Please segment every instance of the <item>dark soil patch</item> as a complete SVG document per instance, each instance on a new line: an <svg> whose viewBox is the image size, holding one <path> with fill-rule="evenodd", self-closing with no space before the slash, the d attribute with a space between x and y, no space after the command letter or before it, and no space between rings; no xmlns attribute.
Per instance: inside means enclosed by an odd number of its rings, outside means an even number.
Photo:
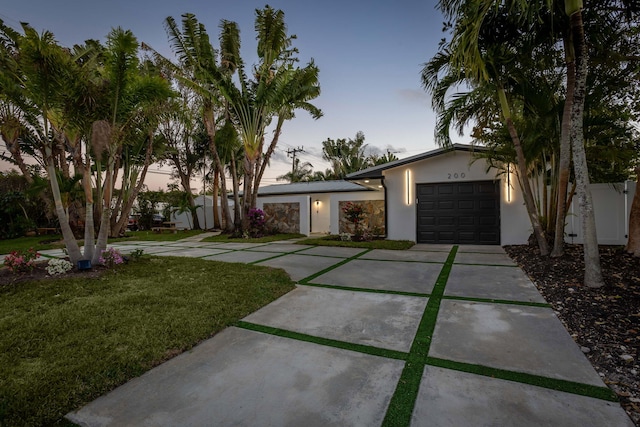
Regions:
<svg viewBox="0 0 640 427"><path fill-rule="evenodd" d="M0 287L17 284L29 281L50 280L57 280L63 278L96 278L103 274L106 269L102 266L95 266L89 270L79 270L75 268L66 273L58 275L51 276L47 273L46 269L48 261L37 261L33 270L26 272L14 273L5 267L0 268Z"/></svg>
<svg viewBox="0 0 640 427"><path fill-rule="evenodd" d="M640 258L629 255L620 247L600 247L601 261L606 286L597 289L587 288L583 283L584 259L581 245L568 245L564 256L554 259L540 256L537 246L505 246L508 255L519 264L532 280L591 362L604 381L619 397L622 405L636 425L640 425L640 364L638 360L640 339Z"/></svg>

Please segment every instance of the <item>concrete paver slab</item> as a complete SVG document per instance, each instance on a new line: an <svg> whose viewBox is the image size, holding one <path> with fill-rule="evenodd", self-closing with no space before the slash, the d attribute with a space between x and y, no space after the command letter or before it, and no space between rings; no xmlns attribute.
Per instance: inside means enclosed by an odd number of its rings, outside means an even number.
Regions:
<svg viewBox="0 0 640 427"><path fill-rule="evenodd" d="M210 245L211 243L196 241L178 241L169 244L166 246L177 247L205 247Z"/></svg>
<svg viewBox="0 0 640 427"><path fill-rule="evenodd" d="M450 360L526 373L599 386L603 386L601 379L550 308L442 300L430 349L430 356Z"/></svg>
<svg viewBox="0 0 640 427"><path fill-rule="evenodd" d="M512 259L505 254L484 253L467 253L463 252L461 253L457 253L455 258L454 263L459 264L472 264L491 265L495 265L516 266Z"/></svg>
<svg viewBox="0 0 640 427"><path fill-rule="evenodd" d="M329 246L315 246L298 253L305 255L312 255L333 257L342 258L349 258L365 251L365 249L359 248L332 247Z"/></svg>
<svg viewBox="0 0 640 427"><path fill-rule="evenodd" d="M442 268L442 264L433 264L409 262L365 260L356 259L313 279L311 283L350 287L422 293L426 294L431 292Z"/></svg>
<svg viewBox="0 0 640 427"><path fill-rule="evenodd" d="M325 257L316 257L293 254L283 256L258 263L257 265L267 266L284 269L294 281L298 281L321 271L341 261L341 259ZM271 255L275 255L275 253L271 253ZM270 252L263 252L266 254Z"/></svg>
<svg viewBox="0 0 640 427"><path fill-rule="evenodd" d="M312 248L312 246L306 245L301 245L290 243L281 243L277 244L273 244L265 245L258 247L252 249L256 251L275 252L283 253L294 252L299 251L308 248Z"/></svg>
<svg viewBox="0 0 640 427"><path fill-rule="evenodd" d="M68 419L84 426L197 426L211 425L230 426L319 426L380 425L402 370L403 362L234 328L229 328L191 350L157 367L75 412L66 415Z"/></svg>
<svg viewBox="0 0 640 427"><path fill-rule="evenodd" d="M61 249L49 249L51 250L46 250L38 251L40 254L46 256L46 257L63 258L67 256L63 250Z"/></svg>
<svg viewBox="0 0 640 427"><path fill-rule="evenodd" d="M361 256L360 259L388 260L403 261L435 262L440 263L444 263L448 256L448 252L411 251L391 250L375 249Z"/></svg>
<svg viewBox="0 0 640 427"><path fill-rule="evenodd" d="M619 404L588 397L556 391L534 386L435 367L427 366L424 372L411 423L411 427L428 426L453 427L464 426L595 426L634 426Z"/></svg>
<svg viewBox="0 0 640 427"><path fill-rule="evenodd" d="M204 259L224 262L243 263L252 263L258 261L267 259L272 257L276 254L264 252L238 251L226 251L218 255L214 255L202 258Z"/></svg>
<svg viewBox="0 0 640 427"><path fill-rule="evenodd" d="M427 298L395 295L389 295L303 286L298 286L295 290L245 318L246 321L330 339L371 346L409 352L427 302Z"/></svg>
<svg viewBox="0 0 640 427"><path fill-rule="evenodd" d="M231 242L229 243L223 243L218 246L222 249L228 249L237 250L250 249L260 247L266 245L263 243L241 243Z"/></svg>
<svg viewBox="0 0 640 427"><path fill-rule="evenodd" d="M453 244L416 244L408 250L415 251L419 251L440 252L445 252L449 253L453 247Z"/></svg>
<svg viewBox="0 0 640 427"><path fill-rule="evenodd" d="M450 273L445 291L445 296L453 296L495 299L528 302L544 303L546 302L530 279L518 268L508 268L497 266L469 265L453 265Z"/></svg>
<svg viewBox="0 0 640 427"><path fill-rule="evenodd" d="M488 253L501 254L505 254L504 248L500 246L496 245L460 245L458 249L458 253Z"/></svg>
<svg viewBox="0 0 640 427"><path fill-rule="evenodd" d="M174 256L189 257L201 257L208 256L221 253L222 251L221 249L203 248L173 248L171 252Z"/></svg>

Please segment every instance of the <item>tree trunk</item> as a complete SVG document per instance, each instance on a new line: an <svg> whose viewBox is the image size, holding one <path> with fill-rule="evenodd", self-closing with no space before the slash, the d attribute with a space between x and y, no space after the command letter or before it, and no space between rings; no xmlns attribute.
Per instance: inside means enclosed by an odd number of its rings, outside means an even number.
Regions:
<svg viewBox="0 0 640 427"><path fill-rule="evenodd" d="M5 142L5 144L13 159L23 175L28 184L33 184L33 178L30 173L26 164L22 156L19 144L18 136L17 134L15 139L9 140L10 136L3 134L1 135Z"/></svg>
<svg viewBox="0 0 640 427"><path fill-rule="evenodd" d="M94 254L92 260L92 264L99 264L99 259L103 251L106 250L110 226L111 207L110 207L112 195L113 183L113 160L109 159L103 187L102 209L101 222Z"/></svg>
<svg viewBox="0 0 640 427"><path fill-rule="evenodd" d="M220 194L219 189L219 174L216 168L214 166L213 170L214 174L213 187L212 203L213 215L213 229L221 229L220 218L218 207L218 199Z"/></svg>
<svg viewBox="0 0 640 427"><path fill-rule="evenodd" d="M640 184L640 166L635 169L637 177L637 182L634 197L631 205L631 209L629 219L629 235L627 244L625 248L627 252L632 254L637 257L640 257L640 190L638 184Z"/></svg>
<svg viewBox="0 0 640 427"><path fill-rule="evenodd" d="M563 255L564 251L564 231L566 218L567 202L567 194L571 162L571 115L575 89L575 59L572 45L570 41L570 37L566 36L564 41L565 59L567 67L567 78L566 97L563 110L560 145L560 154L559 173L557 197L557 208L555 222L555 229L554 246L550 257L559 257Z"/></svg>
<svg viewBox="0 0 640 427"><path fill-rule="evenodd" d="M63 204L57 179L55 167L53 162L53 158L49 155L47 158L47 172L49 176L50 184L55 205L55 209L64 241L71 263L75 265L82 257L81 251L73 233L68 223Z"/></svg>
<svg viewBox="0 0 640 427"><path fill-rule="evenodd" d="M231 156L230 164L232 177L234 202L234 206L240 206L239 189L239 183L237 178L238 174L237 167L237 163L235 157ZM240 209L234 208L234 229L239 231L242 227L242 217Z"/></svg>
<svg viewBox="0 0 640 427"><path fill-rule="evenodd" d="M571 137L574 165L577 187L577 191L582 218L584 259L585 265L584 284L589 287L596 288L604 285L600 263L600 258L594 212L589 184L588 169L584 144L583 125L584 104L586 91L587 63L587 53L581 9L570 15L570 22L576 54L576 78L573 104L571 114Z"/></svg>

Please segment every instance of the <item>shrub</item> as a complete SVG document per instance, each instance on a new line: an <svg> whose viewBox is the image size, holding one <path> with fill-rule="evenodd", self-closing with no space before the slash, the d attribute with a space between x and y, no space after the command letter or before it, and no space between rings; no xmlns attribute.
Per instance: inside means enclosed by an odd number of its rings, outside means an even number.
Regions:
<svg viewBox="0 0 640 427"><path fill-rule="evenodd" d="M71 270L73 267L72 263L66 260L62 259L51 259L48 263L46 270L48 274L52 276L56 275L63 274Z"/></svg>
<svg viewBox="0 0 640 427"><path fill-rule="evenodd" d="M364 210L362 205L351 202L348 202L343 206L342 210L345 215L346 219L354 225L354 240L359 240L362 236L362 224L364 217Z"/></svg>
<svg viewBox="0 0 640 427"><path fill-rule="evenodd" d="M117 249L113 248L109 248L102 251L99 261L102 264L112 269L115 265L121 264L125 261L121 253Z"/></svg>
<svg viewBox="0 0 640 427"><path fill-rule="evenodd" d="M5 257L4 261L4 265L8 267L10 271L14 273L30 271L34 268L35 264L35 260L41 255L31 247L27 250L23 250L13 251Z"/></svg>
<svg viewBox="0 0 640 427"><path fill-rule="evenodd" d="M264 212L261 209L253 208L248 211L249 229L249 233L250 237L255 238L262 237L265 232L265 225L266 221Z"/></svg>

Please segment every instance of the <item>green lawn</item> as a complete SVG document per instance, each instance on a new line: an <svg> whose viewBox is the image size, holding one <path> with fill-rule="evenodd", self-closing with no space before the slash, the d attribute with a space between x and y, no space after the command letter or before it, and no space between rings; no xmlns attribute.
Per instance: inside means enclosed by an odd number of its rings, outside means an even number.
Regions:
<svg viewBox="0 0 640 427"><path fill-rule="evenodd" d="M404 250L411 248L415 244L413 241L401 240L376 240L359 242L335 240L335 236L327 236L320 238L312 238L301 240L295 243L306 245L330 246L377 249Z"/></svg>
<svg viewBox="0 0 640 427"><path fill-rule="evenodd" d="M200 230L182 230L175 233L167 233L165 232L159 233L148 230L144 231L127 231L125 237L115 238L109 239L109 242L128 241L174 241L204 233L204 231Z"/></svg>
<svg viewBox="0 0 640 427"><path fill-rule="evenodd" d="M64 247L64 244L60 242L62 235L40 235L42 236L24 237L10 239L0 240L0 254L8 254L12 251L17 250L27 250L32 247L38 251L42 250L60 248Z"/></svg>
<svg viewBox="0 0 640 427"><path fill-rule="evenodd" d="M228 234L221 234L217 236L212 236L204 239L201 241L208 242L232 242L255 243L264 243L282 240L286 240L290 239L307 237L303 234L289 233L282 233L280 234L271 235L258 238L233 238Z"/></svg>
<svg viewBox="0 0 640 427"><path fill-rule="evenodd" d="M15 250L26 250L32 247L37 251L49 249L63 248L65 246L61 239L62 235L42 235L31 237L22 237L14 239L0 240L0 254L7 254ZM187 230L174 233L155 233L151 231L128 231L124 237L116 238L109 238L108 243L123 241L174 241L203 233L201 230ZM79 244L83 245L83 240L79 240Z"/></svg>
<svg viewBox="0 0 640 427"><path fill-rule="evenodd" d="M0 286L0 425L49 425L60 422L62 416L200 342L292 289L294 284L282 270L185 258L145 257L108 273L96 279L78 278Z"/></svg>

